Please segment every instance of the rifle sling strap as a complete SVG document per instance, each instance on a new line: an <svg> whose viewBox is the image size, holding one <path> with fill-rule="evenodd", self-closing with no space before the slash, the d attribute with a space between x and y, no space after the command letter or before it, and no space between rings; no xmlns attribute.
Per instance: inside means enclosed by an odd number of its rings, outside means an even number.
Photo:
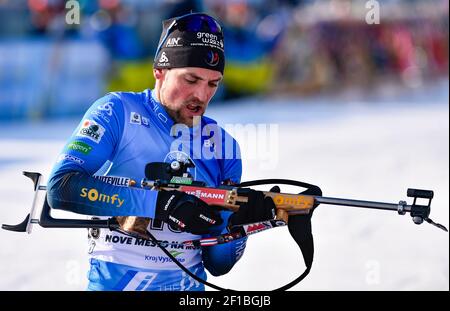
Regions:
<svg viewBox="0 0 450 311"><path fill-rule="evenodd" d="M316 204L309 214L303 215L290 215L288 223L288 229L291 235L301 250L306 268L302 274L294 280L283 286L272 291L284 291L294 286L303 280L309 273L312 267L314 252L314 247L311 223L311 219L313 212L317 206ZM300 194L321 196L322 194L321 189L317 186L297 181L281 179L266 179L244 182L237 186L242 187L246 187L258 185L273 184L287 184L307 188L306 192L305 190ZM150 239L179 267L186 273L195 280L214 289L222 291L236 291L231 289L226 289L208 282L202 279L190 271L182 264L163 246L157 240L149 231L147 233Z"/></svg>

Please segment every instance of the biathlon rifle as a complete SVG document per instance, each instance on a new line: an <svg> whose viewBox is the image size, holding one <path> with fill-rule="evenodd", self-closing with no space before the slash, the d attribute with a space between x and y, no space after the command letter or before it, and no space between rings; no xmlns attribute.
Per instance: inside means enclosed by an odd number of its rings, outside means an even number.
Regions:
<svg viewBox="0 0 450 311"><path fill-rule="evenodd" d="M286 290L301 281L310 271L313 258L313 243L310 228L310 217L305 220L297 221L299 215L311 215L313 210L320 204L395 211L400 215L410 214L414 223L418 225L427 222L447 232L447 228L429 218L431 204L434 194L433 190L407 189L407 197L413 198L412 205L402 200L397 203L390 203L326 197L322 196L320 188L314 185L298 181L283 179L268 179L249 181L235 185L225 184L217 188L209 187L203 182L194 180L187 170L195 165L190 160L185 162L174 161L170 163L156 162L147 164L145 171L146 177L139 182L129 179L126 186L143 188L161 191L174 190L185 192L196 196L214 208L225 210L237 211L240 205L247 203L248 187L273 184L302 187L308 190L298 194L284 193L277 191L263 191L264 195L272 198L276 207L276 215L275 219L249 224L238 225L230 228L228 233L212 237L186 241L182 243L194 247L204 247L227 243L266 230L287 225L292 236L300 247L307 268L298 278L286 285L275 290ZM174 258L147 229L151 218L131 216L118 216L105 219L69 219L53 218L46 197L38 218L36 217L38 192L47 190L45 185L41 184L42 174L34 172L22 172L31 179L34 185L34 196L30 212L22 222L16 225L3 224L2 229L11 231L32 233L32 225L37 224L45 228L89 228L96 229L105 228L137 238L151 240L161 248L176 264L193 278L213 288L220 290L228 290L207 282L193 274ZM417 199L428 199L427 205L417 204ZM295 222L289 219L296 218ZM299 225L306 228L298 228Z"/></svg>

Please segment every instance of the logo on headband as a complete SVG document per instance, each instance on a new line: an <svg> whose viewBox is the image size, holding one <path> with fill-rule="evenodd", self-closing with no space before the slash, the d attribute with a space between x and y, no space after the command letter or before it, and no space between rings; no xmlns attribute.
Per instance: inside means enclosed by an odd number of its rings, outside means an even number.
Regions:
<svg viewBox="0 0 450 311"><path fill-rule="evenodd" d="M157 63L157 66L164 67L169 67L171 64L170 65L169 60L166 54L166 52L162 52L160 57Z"/></svg>
<svg viewBox="0 0 450 311"><path fill-rule="evenodd" d="M161 56L159 60L159 62L163 62L164 63L169 61L169 59L167 57L165 52L162 52Z"/></svg>
<svg viewBox="0 0 450 311"><path fill-rule="evenodd" d="M168 47L181 47L183 46L182 41L183 40L179 37L169 38L165 46Z"/></svg>
<svg viewBox="0 0 450 311"><path fill-rule="evenodd" d="M213 66L213 67L218 65L219 61L219 54L217 52L209 51L207 54L205 61L209 66Z"/></svg>

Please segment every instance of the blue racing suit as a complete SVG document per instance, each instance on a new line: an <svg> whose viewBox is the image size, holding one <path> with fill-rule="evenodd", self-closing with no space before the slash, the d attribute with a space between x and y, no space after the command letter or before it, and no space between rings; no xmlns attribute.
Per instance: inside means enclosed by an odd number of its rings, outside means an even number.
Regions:
<svg viewBox="0 0 450 311"><path fill-rule="evenodd" d="M150 89L140 93L124 92L110 93L96 101L85 114L83 119L67 142L54 167L48 182L47 198L49 205L53 208L94 216L102 219L108 216L139 216L152 218L147 229L186 267L197 276L206 279L205 267L214 276L226 274L240 258L245 248L246 238L229 243L201 248L183 246L182 241L198 239L200 236L180 231L163 222L154 219L158 192L153 190L127 186L130 179L138 182L145 177L145 165L150 162L166 162L191 160L196 166L188 170L195 179L215 188L227 180L239 184L242 171L239 147L236 141L212 119L202 116L199 125L191 128L174 122L154 96ZM127 236L108 229L89 229L89 251L90 269L88 273L88 290L204 290L204 285L192 279L184 272L152 242ZM221 212L224 223L213 228L210 234L215 235L226 232L227 220L231 212Z"/></svg>

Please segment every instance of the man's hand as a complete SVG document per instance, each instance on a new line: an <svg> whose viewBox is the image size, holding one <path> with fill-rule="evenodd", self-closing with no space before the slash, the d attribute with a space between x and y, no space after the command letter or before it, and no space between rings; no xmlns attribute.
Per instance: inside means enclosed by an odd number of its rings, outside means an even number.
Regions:
<svg viewBox="0 0 450 311"><path fill-rule="evenodd" d="M184 231L199 235L208 233L211 227L222 224L223 221L219 213L207 204L195 196L173 190L175 191L159 191L156 206L155 218L174 225L183 231Z"/></svg>
<svg viewBox="0 0 450 311"><path fill-rule="evenodd" d="M275 218L276 212L276 207L271 197L265 197L262 191L249 190L248 197L248 202L240 206L239 210L231 215L228 223L229 227L237 225L252 223L270 220Z"/></svg>

